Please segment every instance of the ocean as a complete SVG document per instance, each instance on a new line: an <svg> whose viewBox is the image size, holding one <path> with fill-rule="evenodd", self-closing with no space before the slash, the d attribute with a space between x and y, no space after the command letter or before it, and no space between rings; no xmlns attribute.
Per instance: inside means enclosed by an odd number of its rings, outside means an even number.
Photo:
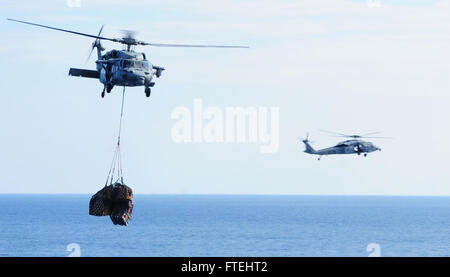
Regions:
<svg viewBox="0 0 450 277"><path fill-rule="evenodd" d="M135 195L133 217L129 226L114 226L108 217L96 217L87 215L90 195L0 195L1 222L0 227L0 257L62 257L71 255L87 257L94 256L110 257L115 256L176 256L200 257L207 256L248 256L252 257L271 256L340 256L366 257L370 255L381 256L450 256L450 197L395 197L373 196L269 196L247 195Z"/></svg>

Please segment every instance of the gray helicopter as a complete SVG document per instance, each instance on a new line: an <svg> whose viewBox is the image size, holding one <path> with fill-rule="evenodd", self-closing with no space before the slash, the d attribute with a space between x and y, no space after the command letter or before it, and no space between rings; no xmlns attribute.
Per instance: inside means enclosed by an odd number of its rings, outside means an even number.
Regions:
<svg viewBox="0 0 450 277"><path fill-rule="evenodd" d="M306 138L302 140L300 139L305 145L306 148L304 152L310 154L319 155L318 161L324 155L350 154L355 154L359 155L362 154L366 157L368 153L376 151L381 151L381 148L377 147L371 142L365 141L360 138L390 138L388 137L373 137L372 135L378 134L380 132L374 132L361 135L349 135L320 130L322 131L333 134L337 137L342 137L351 138L351 139L340 142L334 146L318 150L315 150L310 144L309 138L309 134L307 134Z"/></svg>
<svg viewBox="0 0 450 277"><path fill-rule="evenodd" d="M139 86L145 86L145 93L148 98L151 93L151 89L155 84L154 77L159 78L165 69L164 67L153 65L147 59L145 53L135 52L134 49L135 45L162 47L199 47L204 48L208 47L217 48L248 48L248 46L201 45L177 44L149 43L134 39L134 32L126 31L125 37L119 38L109 38L101 36L103 25L100 29L98 35L93 35L62 29L8 18L8 20L69 33L95 38L91 51L88 58L89 59L95 47L97 50L96 70L92 70L75 68L70 68L69 75L74 76L98 79L104 86L101 97L105 97L105 92L110 93L114 86L132 87ZM101 40L106 40L123 44L123 50L111 50L102 55L102 53L105 49L101 44Z"/></svg>

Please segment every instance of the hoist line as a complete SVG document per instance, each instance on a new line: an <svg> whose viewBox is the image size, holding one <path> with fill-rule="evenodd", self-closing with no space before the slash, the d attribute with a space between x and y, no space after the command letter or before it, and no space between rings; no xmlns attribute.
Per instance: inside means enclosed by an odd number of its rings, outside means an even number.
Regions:
<svg viewBox="0 0 450 277"><path fill-rule="evenodd" d="M123 177L122 164L120 148L120 143L122 124L123 115L124 103L125 89L125 85L123 88L121 110L119 127L117 141L116 147L113 158L107 178L107 180L105 186L108 184L108 180L110 180L110 184L112 184L116 167L117 164L117 177L123 184Z"/></svg>
<svg viewBox="0 0 450 277"><path fill-rule="evenodd" d="M113 169L113 166L115 162L117 154L117 147L116 147L110 167L108 175L106 181L105 186L107 186L109 179L110 175L111 176L111 180L114 173L114 171L112 176L111 173ZM111 182L112 184L112 179Z"/></svg>
<svg viewBox="0 0 450 277"><path fill-rule="evenodd" d="M120 145L120 141L122 125L123 112L124 104L125 87L124 85L123 90L122 98L121 111L120 120L118 136L118 145Z"/></svg>

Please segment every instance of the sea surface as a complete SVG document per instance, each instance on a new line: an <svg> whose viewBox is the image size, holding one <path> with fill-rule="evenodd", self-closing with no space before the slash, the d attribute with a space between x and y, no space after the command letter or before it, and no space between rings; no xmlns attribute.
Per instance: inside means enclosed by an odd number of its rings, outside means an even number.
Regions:
<svg viewBox="0 0 450 277"><path fill-rule="evenodd" d="M108 217L96 217L87 215L90 195L0 195L0 256L34 256L55 257L72 255L89 256L261 256L351 256L362 257L371 255L388 256L450 256L450 197L319 196L283 196L187 195L135 195L133 217L129 226L114 226Z"/></svg>

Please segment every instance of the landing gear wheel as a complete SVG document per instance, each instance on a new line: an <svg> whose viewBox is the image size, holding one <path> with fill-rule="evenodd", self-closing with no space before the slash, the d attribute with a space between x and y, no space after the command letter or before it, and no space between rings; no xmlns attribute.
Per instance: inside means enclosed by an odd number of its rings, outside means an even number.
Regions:
<svg viewBox="0 0 450 277"><path fill-rule="evenodd" d="M364 157L367 157L367 153L364 153Z"/></svg>
<svg viewBox="0 0 450 277"><path fill-rule="evenodd" d="M151 91L152 90L148 87L146 87L145 90L146 97L150 97Z"/></svg>
<svg viewBox="0 0 450 277"><path fill-rule="evenodd" d="M101 97L104 98L105 94L105 93L104 89L101 94Z"/></svg>
<svg viewBox="0 0 450 277"><path fill-rule="evenodd" d="M108 85L107 84L106 89L107 93L110 93L113 87L114 86Z"/></svg>

